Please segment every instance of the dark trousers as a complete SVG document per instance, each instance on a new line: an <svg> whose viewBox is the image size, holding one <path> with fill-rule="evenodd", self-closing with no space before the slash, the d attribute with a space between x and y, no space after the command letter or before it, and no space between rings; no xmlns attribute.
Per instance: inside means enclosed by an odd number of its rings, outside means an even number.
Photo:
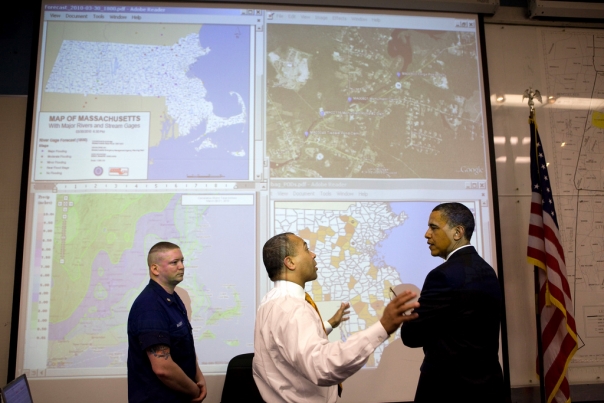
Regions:
<svg viewBox="0 0 604 403"><path fill-rule="evenodd" d="M430 373L421 372L414 402L419 403L463 402L466 403L504 403L503 379L498 373L484 378L476 382L465 379L454 373L446 373L442 372L434 373Z"/></svg>

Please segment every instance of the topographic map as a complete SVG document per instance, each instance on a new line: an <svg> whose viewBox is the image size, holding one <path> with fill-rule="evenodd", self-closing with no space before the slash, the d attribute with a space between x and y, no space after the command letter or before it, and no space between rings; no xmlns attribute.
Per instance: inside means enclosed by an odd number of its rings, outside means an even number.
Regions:
<svg viewBox="0 0 604 403"><path fill-rule="evenodd" d="M248 27L218 25L126 24L87 23L78 32L78 23L50 22L48 32L46 77L42 107L42 111L57 111L57 104L66 112L113 112L117 106L123 111L151 111L148 179L177 179L204 178L249 179L250 31ZM178 164L174 163L174 155L178 155ZM85 31L87 38L82 38Z"/></svg>
<svg viewBox="0 0 604 403"><path fill-rule="evenodd" d="M604 354L602 340L604 336L604 310L601 305L604 294L604 45L604 34L598 31L558 30L543 30L541 39L547 82L547 93L556 95L555 108L550 109L550 128L553 139L553 153L555 172L557 186L556 190L562 205L558 207L560 228L564 243L567 273L575 307L575 316L579 338L579 350L573 359L573 363L590 364L604 364Z"/></svg>
<svg viewBox="0 0 604 403"><path fill-rule="evenodd" d="M315 254L318 270L318 279L307 285L307 290L320 307L324 301L338 301L330 314L334 313L340 302L349 302L351 307L350 320L345 322L339 328L342 341L352 333L365 329L378 321L390 299L390 288L401 284L419 293L428 272L443 261L432 257L423 236L426 230L429 215L435 203L407 202L318 202L314 203L276 202L275 207L275 233L292 232L304 239ZM396 334L376 349L366 365L367 368L378 367L384 349L399 336Z"/></svg>
<svg viewBox="0 0 604 403"><path fill-rule="evenodd" d="M255 310L255 271L248 268L255 265L255 206L225 206L181 205L182 194L57 194L57 200L52 272L52 287L48 339L48 369L104 368L125 368L127 355L127 317L133 301L149 281L145 253L157 242L166 240L180 245L185 259L185 279L176 289L187 307L193 328L196 348L200 365L226 365L233 356L247 352L252 348ZM237 242L237 257L232 254L233 242L243 238L247 242ZM34 302L32 316L38 310Z"/></svg>
<svg viewBox="0 0 604 403"><path fill-rule="evenodd" d="M441 31L325 26L303 26L272 24L267 29L267 154L270 159L271 177L398 178L485 178L483 123L478 67L476 36L472 33Z"/></svg>

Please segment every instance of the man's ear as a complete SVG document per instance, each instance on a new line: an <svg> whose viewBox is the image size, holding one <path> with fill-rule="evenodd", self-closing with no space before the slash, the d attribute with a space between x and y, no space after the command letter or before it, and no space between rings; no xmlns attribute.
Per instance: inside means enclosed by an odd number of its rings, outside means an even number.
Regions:
<svg viewBox="0 0 604 403"><path fill-rule="evenodd" d="M455 230L453 237L455 241L458 241L464 238L465 236L465 228L462 226L460 225L456 227Z"/></svg>
<svg viewBox="0 0 604 403"><path fill-rule="evenodd" d="M284 266L287 270L291 270L290 271L295 269L295 264L290 256L286 256L284 259Z"/></svg>
<svg viewBox="0 0 604 403"><path fill-rule="evenodd" d="M159 276L158 265L154 263L150 267L149 265L149 269L150 273L154 275L155 276Z"/></svg>

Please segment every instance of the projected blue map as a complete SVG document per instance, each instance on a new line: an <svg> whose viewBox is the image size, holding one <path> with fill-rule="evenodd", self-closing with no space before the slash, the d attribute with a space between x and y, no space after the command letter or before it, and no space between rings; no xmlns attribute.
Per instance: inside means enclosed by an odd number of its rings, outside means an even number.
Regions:
<svg viewBox="0 0 604 403"><path fill-rule="evenodd" d="M148 163L147 180L173 180L214 178L221 179L249 179L250 137L249 107L250 91L250 26L218 25L188 26L189 34L181 27L179 32L167 32L168 25L157 24L143 29L139 26L131 29L128 36L122 35L117 42L109 40L105 31L99 32L98 41L71 40L70 26L65 29L53 26L49 29L49 40L60 41L61 45L45 87L45 98L50 102L56 94L69 94L74 104L72 111L112 112L118 104L133 111L151 111L148 139L139 139L142 148L148 147ZM111 164L111 158L120 158L121 166L128 167L127 161L128 149L119 149L119 143L112 148L103 150L99 165ZM150 102L153 97L160 102ZM130 132L124 129L124 137ZM168 40L170 35L175 42Z"/></svg>

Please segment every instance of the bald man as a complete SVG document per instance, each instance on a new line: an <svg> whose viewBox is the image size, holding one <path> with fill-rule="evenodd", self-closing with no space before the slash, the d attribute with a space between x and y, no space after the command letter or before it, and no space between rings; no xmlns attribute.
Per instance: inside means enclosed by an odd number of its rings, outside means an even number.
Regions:
<svg viewBox="0 0 604 403"><path fill-rule="evenodd" d="M324 324L312 300L304 291L305 283L317 279L317 267L314 254L303 239L291 233L278 234L266 242L263 249L263 260L270 279L274 281L274 287L262 300L256 316L254 344L253 376L263 399L268 402L280 402L331 403L337 400L339 384L363 367L374 350L405 322L415 319L418 314L408 314L409 310L419 307L418 303L407 303L417 295L410 292L403 292L386 306L382 318L370 327L351 336L344 342L329 343L327 335L332 325L337 327L349 304L343 302L335 316Z"/></svg>

